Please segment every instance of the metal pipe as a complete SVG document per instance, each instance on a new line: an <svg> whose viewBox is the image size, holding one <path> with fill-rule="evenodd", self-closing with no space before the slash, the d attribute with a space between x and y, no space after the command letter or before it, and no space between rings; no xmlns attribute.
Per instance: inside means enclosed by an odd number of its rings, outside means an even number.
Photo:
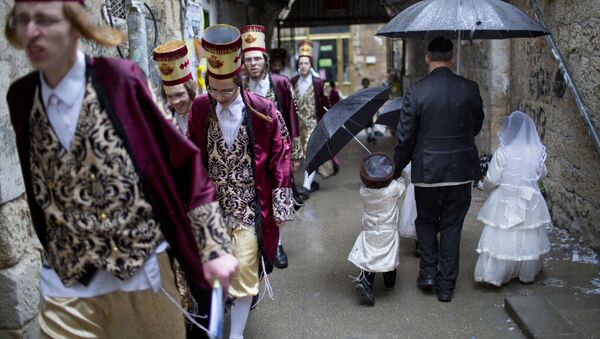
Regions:
<svg viewBox="0 0 600 339"><path fill-rule="evenodd" d="M149 74L148 61L148 49L147 44L146 23L143 11L143 1L139 0L128 0L129 4L127 20L129 47L129 57L132 61L136 62L147 75Z"/></svg>
<svg viewBox="0 0 600 339"><path fill-rule="evenodd" d="M573 79L562 54L559 49L557 42L552 34L549 34L544 36L551 49L552 53L558 64L566 84L575 100L580 114L589 133L592 138L599 156L600 154L600 136L592 120L591 120L588 108L583 99L583 97L580 92ZM549 31L548 27L546 25L543 14L538 4L537 0L530 0L530 5L533 9L537 20L545 29Z"/></svg>

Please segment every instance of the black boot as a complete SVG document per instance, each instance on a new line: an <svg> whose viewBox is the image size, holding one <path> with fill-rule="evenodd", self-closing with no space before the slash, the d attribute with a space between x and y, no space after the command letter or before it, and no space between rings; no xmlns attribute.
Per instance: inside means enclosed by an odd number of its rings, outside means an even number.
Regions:
<svg viewBox="0 0 600 339"><path fill-rule="evenodd" d="M396 280L397 272L396 268L393 271L385 272L383 274L384 285L387 290L391 290L394 288Z"/></svg>
<svg viewBox="0 0 600 339"><path fill-rule="evenodd" d="M277 250L274 266L278 268L283 269L288 267L288 259L286 254L284 250L283 249L282 245L278 245Z"/></svg>
<svg viewBox="0 0 600 339"><path fill-rule="evenodd" d="M418 240L415 240L415 251L414 249L413 254L415 257L419 257L421 256L421 252L419 246L419 244Z"/></svg>
<svg viewBox="0 0 600 339"><path fill-rule="evenodd" d="M293 199L293 203L295 211L299 210L301 207L305 205L304 200L301 196L297 189L296 189L295 185L292 185Z"/></svg>
<svg viewBox="0 0 600 339"><path fill-rule="evenodd" d="M375 274L370 272L362 271L356 284L356 288L360 295L361 299L361 303L365 305L374 306L375 302L374 296L372 291L374 280Z"/></svg>

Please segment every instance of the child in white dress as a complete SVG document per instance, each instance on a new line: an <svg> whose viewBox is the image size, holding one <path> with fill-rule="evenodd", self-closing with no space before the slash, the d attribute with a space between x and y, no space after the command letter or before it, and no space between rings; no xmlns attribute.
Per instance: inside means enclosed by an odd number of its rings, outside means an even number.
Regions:
<svg viewBox="0 0 600 339"><path fill-rule="evenodd" d="M518 278L522 283L532 283L542 267L542 256L550 251L550 244L544 227L551 222L546 203L538 187L538 182L546 173L545 165L546 151L537 134L534 122L524 113L518 111L505 118L498 134L499 140L499 147L490 162L489 168L484 180L478 184L481 189L492 191L476 218L485 224L477 249L479 255L474 274L475 281L488 283L498 286L514 278Z"/></svg>
<svg viewBox="0 0 600 339"><path fill-rule="evenodd" d="M384 284L387 289L393 289L396 278L396 269L399 263L399 239L398 226L399 214L398 201L405 189L403 177L393 181L394 165L392 158L382 153L372 153L363 159L361 163L360 175L363 185L359 191L364 209L362 220L363 230L356 239L354 246L348 256L348 260L355 264L361 271L357 279L356 288L360 294L362 303L368 305L374 305L375 301L372 291L376 271L383 273Z"/></svg>

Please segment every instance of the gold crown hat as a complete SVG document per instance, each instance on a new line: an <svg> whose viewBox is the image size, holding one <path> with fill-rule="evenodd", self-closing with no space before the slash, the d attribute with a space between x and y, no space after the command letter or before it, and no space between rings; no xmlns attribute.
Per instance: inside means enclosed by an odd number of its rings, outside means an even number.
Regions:
<svg viewBox="0 0 600 339"><path fill-rule="evenodd" d="M304 57L302 56L308 57L312 59L313 55L313 45L311 41L303 41L298 44L298 49L299 57Z"/></svg>
<svg viewBox="0 0 600 339"><path fill-rule="evenodd" d="M170 86L181 84L192 78L192 68L187 47L183 41L174 40L158 46L153 51L153 58L156 62L163 85Z"/></svg>
<svg viewBox="0 0 600 339"><path fill-rule="evenodd" d="M238 74L241 70L241 56L242 40L240 32L236 27L225 24L218 24L205 29L202 40L202 46L205 50L208 67L207 71L210 76L219 79L224 79L231 78Z"/></svg>
<svg viewBox="0 0 600 339"><path fill-rule="evenodd" d="M240 29L242 40L242 52L246 55L251 52L262 54L267 52L265 38L265 27L261 25L248 25L240 27Z"/></svg>

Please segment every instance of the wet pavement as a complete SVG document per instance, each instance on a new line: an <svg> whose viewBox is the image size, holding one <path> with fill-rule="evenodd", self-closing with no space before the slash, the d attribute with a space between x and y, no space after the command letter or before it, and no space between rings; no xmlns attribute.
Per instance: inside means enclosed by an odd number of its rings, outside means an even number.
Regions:
<svg viewBox="0 0 600 339"><path fill-rule="evenodd" d="M371 307L361 305L351 277L358 275L358 270L346 258L361 228L362 207L358 195L360 184L357 165L366 152L353 140L339 155L342 165L338 175L320 182L321 189L312 195L293 222L288 223L284 230L284 246L289 258L289 268L282 270L277 269L269 276L274 292L274 299L264 298L250 314L245 334L245 338L522 338L532 335L521 321L518 326L505 309L505 298L523 296L554 298L560 317L569 325L576 337L598 337L600 329L600 263L595 253L581 245L565 231L553 227L548 229L552 244L552 251L545 260L544 269L534 284L524 285L515 280L499 288L475 283L473 279L474 266L477 259L475 251L483 225L474 219L487 194L474 189L471 206L462 232L460 273L453 300L449 303L440 303L434 294L425 294L415 287L419 260L413 256L414 240L401 239L400 262L395 290L389 291L384 289L381 275L376 275L375 290L376 305ZM372 151L381 151L393 154L394 140L390 137L378 138L377 146L370 146ZM529 308L522 312L537 312ZM302 176L297 173L296 178L302 181ZM540 319L530 316L534 323Z"/></svg>

